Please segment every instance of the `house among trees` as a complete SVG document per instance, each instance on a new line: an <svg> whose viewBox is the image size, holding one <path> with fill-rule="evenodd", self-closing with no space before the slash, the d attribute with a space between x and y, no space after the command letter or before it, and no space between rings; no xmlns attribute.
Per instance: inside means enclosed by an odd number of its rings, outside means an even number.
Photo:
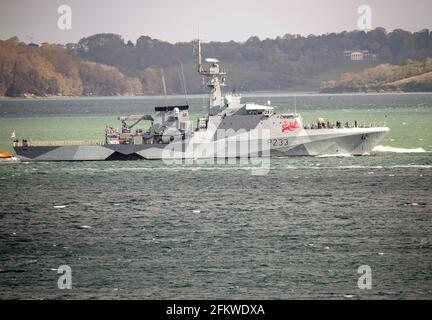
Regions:
<svg viewBox="0 0 432 320"><path fill-rule="evenodd" d="M350 50L345 50L344 52L344 56L352 61L357 61L370 60L375 61L377 58L377 54L372 54L367 50L358 50L354 51Z"/></svg>
<svg viewBox="0 0 432 320"><path fill-rule="evenodd" d="M353 61L360 61L364 60L365 56L365 54L363 52L359 51L353 51L355 52L351 52L350 56L350 60Z"/></svg>

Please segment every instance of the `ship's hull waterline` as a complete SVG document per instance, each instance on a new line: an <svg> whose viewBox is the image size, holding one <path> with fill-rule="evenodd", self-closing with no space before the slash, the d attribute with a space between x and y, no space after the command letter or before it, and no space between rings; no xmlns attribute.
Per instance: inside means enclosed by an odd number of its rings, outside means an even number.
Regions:
<svg viewBox="0 0 432 320"><path fill-rule="evenodd" d="M192 143L193 140L167 144L145 144L131 145L112 144L88 145L40 146L14 147L15 152L21 161L75 161L128 160L156 160L214 158L220 158L268 156L272 157L342 155L362 155L370 153L375 146L380 142L389 130L387 127L373 128L329 129L304 130L299 134L294 135L284 134L268 139L250 140L246 142L248 146L255 143L259 148L229 148L230 142L222 140L208 142L204 144ZM230 141L237 141L232 136Z"/></svg>

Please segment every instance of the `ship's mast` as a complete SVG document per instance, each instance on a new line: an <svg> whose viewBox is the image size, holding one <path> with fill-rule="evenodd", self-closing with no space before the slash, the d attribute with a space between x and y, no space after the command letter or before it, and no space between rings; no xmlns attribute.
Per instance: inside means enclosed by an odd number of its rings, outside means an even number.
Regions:
<svg viewBox="0 0 432 320"><path fill-rule="evenodd" d="M198 73L200 73L201 75L202 69L202 58L201 47L201 43L199 39L198 40Z"/></svg>
<svg viewBox="0 0 432 320"><path fill-rule="evenodd" d="M204 60L210 64L205 68L202 64L202 60L201 43L198 39L198 73L202 75L210 78L207 83L207 85L210 89L209 98L209 112L213 107L222 106L223 104L221 87L225 85L225 77L226 73L220 68L219 64L219 60L212 58L208 58Z"/></svg>

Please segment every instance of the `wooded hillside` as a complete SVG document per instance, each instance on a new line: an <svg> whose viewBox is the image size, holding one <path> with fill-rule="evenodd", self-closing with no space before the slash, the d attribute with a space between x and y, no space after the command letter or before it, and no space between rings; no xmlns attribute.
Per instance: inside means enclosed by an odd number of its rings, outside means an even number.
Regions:
<svg viewBox="0 0 432 320"><path fill-rule="evenodd" d="M16 97L21 96L31 96L64 95L68 96L91 95L121 95L142 93L142 85L138 79L126 76L115 67L86 61L56 45L44 44L40 47L21 43L16 37L5 41L0 41L0 95Z"/></svg>
<svg viewBox="0 0 432 320"><path fill-rule="evenodd" d="M188 92L193 93L207 92L202 79L197 73L195 46L195 41L174 44L144 36L139 37L136 43L127 42L118 34L97 34L82 39L77 43L70 43L65 46L46 44L39 46L27 45L14 38L0 42L0 95L19 96L28 94L40 96L49 95L101 95L162 94L161 67L165 75L168 93L183 93L179 66L183 64ZM414 75L406 70L420 67L416 64L409 66L404 61L418 61L423 64L428 57L432 57L432 32L425 30L413 33L399 29L389 32L382 28L377 28L368 32L356 31L304 36L288 34L274 39L261 39L252 36L246 42L203 42L204 57L219 58L228 73L227 90L253 91L276 90L319 90L330 91L346 90L337 85L351 80L346 77L353 77L355 90L375 87L364 83L368 78L379 82L379 75L373 77L370 73L402 72L407 71L407 75ZM373 59L368 58L363 61L352 61L343 53L347 51L367 51ZM405 64L402 71L393 70L390 65ZM413 86L400 83L399 90L409 89ZM391 75L385 83L402 79ZM367 69L366 74L354 75ZM421 90L430 90L428 84Z"/></svg>

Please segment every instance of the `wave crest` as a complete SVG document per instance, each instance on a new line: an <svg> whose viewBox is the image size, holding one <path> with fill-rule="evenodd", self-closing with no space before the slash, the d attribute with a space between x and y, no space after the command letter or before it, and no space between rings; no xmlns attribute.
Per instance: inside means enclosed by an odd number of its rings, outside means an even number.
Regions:
<svg viewBox="0 0 432 320"><path fill-rule="evenodd" d="M378 145L371 151L376 152L396 153L424 153L427 151L420 147L418 148L397 148L395 147Z"/></svg>

